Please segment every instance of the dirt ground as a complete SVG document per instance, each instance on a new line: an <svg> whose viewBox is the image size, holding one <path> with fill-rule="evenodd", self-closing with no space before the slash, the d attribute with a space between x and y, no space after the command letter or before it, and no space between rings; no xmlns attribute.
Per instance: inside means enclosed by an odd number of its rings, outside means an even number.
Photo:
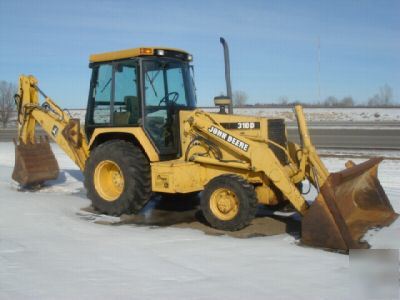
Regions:
<svg viewBox="0 0 400 300"><path fill-rule="evenodd" d="M266 236L277 235L287 233L297 237L300 235L301 227L299 218L290 212L283 215L276 215L270 210L260 207L256 217L249 226L238 231L230 232L215 229L209 226L203 217L199 209L199 197L183 198L166 198L158 196L153 198L140 214L124 215L118 218L95 218L94 223L106 225L122 225L133 224L141 226L160 227L165 227L188 228L199 230L209 235L226 235L237 238L247 238L259 236ZM87 207L82 209L84 214L77 213L83 218L91 218L93 221L93 216L100 216L92 207Z"/></svg>

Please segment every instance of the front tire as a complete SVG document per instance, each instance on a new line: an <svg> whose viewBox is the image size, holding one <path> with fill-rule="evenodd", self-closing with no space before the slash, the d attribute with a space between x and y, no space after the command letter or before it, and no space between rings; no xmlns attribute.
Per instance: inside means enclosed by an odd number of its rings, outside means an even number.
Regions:
<svg viewBox="0 0 400 300"><path fill-rule="evenodd" d="M141 210L151 197L151 178L149 161L140 148L129 142L121 140L113 140L104 143L92 150L85 166L85 178L84 182L88 197L92 202L92 206L101 213L117 216L123 214L136 213Z"/></svg>
<svg viewBox="0 0 400 300"><path fill-rule="evenodd" d="M256 193L253 186L240 176L232 174L225 174L212 179L206 186L201 196L201 209L204 216L208 223L214 228L229 231L234 231L239 230L249 225L256 215L258 201Z"/></svg>

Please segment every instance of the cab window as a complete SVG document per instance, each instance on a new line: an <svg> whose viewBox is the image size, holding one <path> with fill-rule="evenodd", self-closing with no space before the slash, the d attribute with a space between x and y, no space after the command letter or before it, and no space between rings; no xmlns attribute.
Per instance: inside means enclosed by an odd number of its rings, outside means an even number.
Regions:
<svg viewBox="0 0 400 300"><path fill-rule="evenodd" d="M96 80L94 84L93 92L94 106L93 104L92 122L95 124L110 124L110 111L112 84L112 64L103 64L98 67L97 72L97 76Z"/></svg>
<svg viewBox="0 0 400 300"><path fill-rule="evenodd" d="M141 109L138 85L138 70L136 61L129 60L114 63L104 64L94 67L93 72L91 98L88 108L88 125L118 126L137 125L140 123Z"/></svg>
<svg viewBox="0 0 400 300"><path fill-rule="evenodd" d="M139 124L140 118L140 107L141 107L138 95L138 76L136 62L127 61L129 62L121 62L116 64L114 76L115 84L115 93L113 109L113 124L117 126L120 125L135 125Z"/></svg>

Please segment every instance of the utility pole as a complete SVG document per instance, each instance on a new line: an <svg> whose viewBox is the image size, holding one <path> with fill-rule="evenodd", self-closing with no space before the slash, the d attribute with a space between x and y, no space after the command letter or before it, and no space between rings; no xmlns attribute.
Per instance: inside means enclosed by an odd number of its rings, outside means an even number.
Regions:
<svg viewBox="0 0 400 300"><path fill-rule="evenodd" d="M318 100L321 104L321 97L320 80L320 38L318 35L317 42L317 75L318 93Z"/></svg>

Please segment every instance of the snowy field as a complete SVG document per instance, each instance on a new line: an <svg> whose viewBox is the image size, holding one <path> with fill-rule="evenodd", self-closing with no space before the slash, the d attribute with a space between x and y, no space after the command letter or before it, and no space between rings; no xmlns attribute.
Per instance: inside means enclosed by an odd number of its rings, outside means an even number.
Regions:
<svg viewBox="0 0 400 300"><path fill-rule="evenodd" d="M311 127L316 126L326 126L332 128L347 128L351 125L353 127L362 126L365 130L368 126L373 126L373 129L383 125L386 130L388 127L397 128L400 126L400 108L304 108L305 116ZM296 119L292 108L235 108L233 113L240 115L248 115L271 118L283 118L287 122L289 127L294 125ZM73 118L80 119L82 124L85 122L86 109L68 109L68 111ZM212 107L202 107L203 110L211 112L218 112L220 108ZM16 125L16 116L14 115L11 119L10 123L7 127L12 127Z"/></svg>
<svg viewBox="0 0 400 300"><path fill-rule="evenodd" d="M308 121L319 122L393 122L400 121L400 108L305 108L304 111ZM295 116L292 108L235 108L234 111L235 114L260 116L272 118L283 118L287 121L295 121ZM69 111L74 118L78 118L84 121L85 115L85 110L80 110L77 109ZM219 108L203 108L204 110L209 111L218 112Z"/></svg>
<svg viewBox="0 0 400 300"><path fill-rule="evenodd" d="M400 108L304 108L304 111L307 121L318 122L389 122L400 121ZM296 121L295 115L292 108L234 108L234 114L251 115L272 118L284 118L287 122ZM219 109L206 109L217 112Z"/></svg>
<svg viewBox="0 0 400 300"><path fill-rule="evenodd" d="M268 237L257 237L242 239L225 236L211 236L194 229L127 225L117 226L100 225L80 217L81 209L89 205L82 184L82 174L58 148L54 147L62 171L58 180L51 182L49 186L38 192L19 192L17 186L10 178L14 163L13 143L0 143L0 299L113 299L117 298L136 299L340 299L354 299L350 286L349 259L347 255L299 246L295 238L287 233ZM400 160L385 160L380 166L379 177L396 211L400 212ZM391 227L376 231L368 231L365 239L375 248L400 249L400 223L398 219ZM341 170L347 158L343 157L327 157L323 159L331 171ZM363 159L352 159L357 163Z"/></svg>

